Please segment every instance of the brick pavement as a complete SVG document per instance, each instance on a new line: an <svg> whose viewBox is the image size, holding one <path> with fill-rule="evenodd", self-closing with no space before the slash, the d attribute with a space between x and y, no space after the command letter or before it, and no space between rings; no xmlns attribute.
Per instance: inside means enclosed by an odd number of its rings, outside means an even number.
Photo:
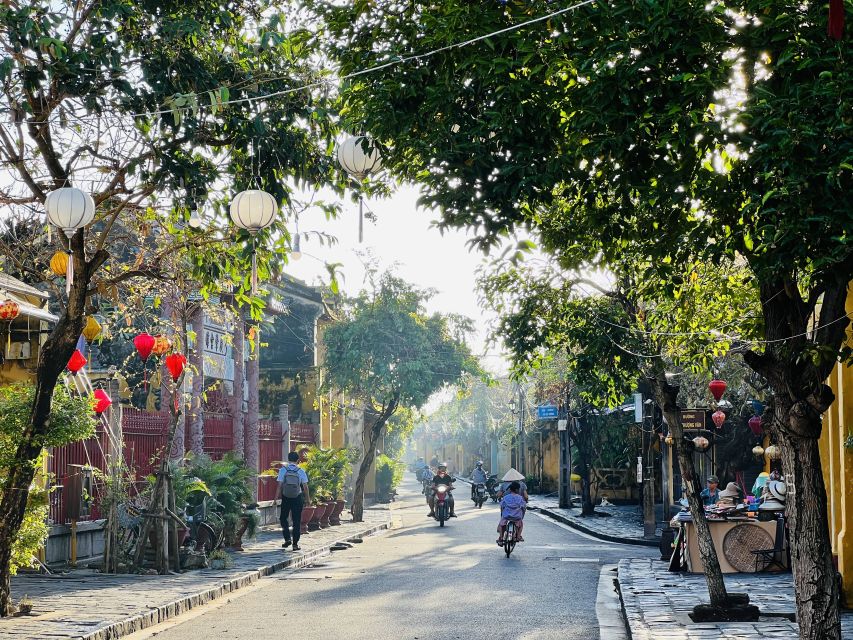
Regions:
<svg viewBox="0 0 853 640"><path fill-rule="evenodd" d="M559 508L557 499L545 497L531 496L530 507L561 522L579 530L602 539L615 542L653 546L658 546L658 538L652 539L644 539L642 513L639 507L635 505L625 506L596 506L594 511L607 515L601 516L580 517L580 507L571 509Z"/></svg>
<svg viewBox="0 0 853 640"><path fill-rule="evenodd" d="M795 607L792 577L790 573L734 574L725 575L726 586L731 593L749 593L751 603L759 607L762 614L760 621L751 623L693 623L688 616L694 605L708 601L706 582L702 574L670 573L664 562L646 559L626 559L619 562L618 579L624 609L633 640L756 640L761 639L794 640L798 638L798 625L780 615L794 613ZM842 638L853 638L853 611L842 614Z"/></svg>
<svg viewBox="0 0 853 640"><path fill-rule="evenodd" d="M0 637L12 639L24 638L105 640L117 638L159 623L249 584L278 570L310 564L316 558L326 554L335 542L360 538L390 527L391 513L386 504L364 510L364 523L345 522L340 526L312 532L300 541L301 551L297 553L282 550L280 530L272 529L259 532L255 540L244 543L245 551L232 554L235 567L228 569L205 569L164 576L108 575L91 570L76 570L66 574L50 576L27 574L18 575L12 580L13 596L17 601L26 593L34 603L31 615L0 619Z"/></svg>

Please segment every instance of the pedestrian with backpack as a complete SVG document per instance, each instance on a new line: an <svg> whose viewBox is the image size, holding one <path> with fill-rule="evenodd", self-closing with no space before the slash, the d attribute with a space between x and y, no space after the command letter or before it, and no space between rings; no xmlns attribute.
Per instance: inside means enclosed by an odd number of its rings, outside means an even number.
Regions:
<svg viewBox="0 0 853 640"><path fill-rule="evenodd" d="M301 550L298 544L300 537L301 517L304 504L310 501L308 486L309 479L305 470L298 466L299 454L291 451L288 455L288 463L279 470L278 477L278 495L281 499L280 521L284 540L283 548L287 548L292 542L294 551ZM292 525L292 537L288 522L288 516Z"/></svg>

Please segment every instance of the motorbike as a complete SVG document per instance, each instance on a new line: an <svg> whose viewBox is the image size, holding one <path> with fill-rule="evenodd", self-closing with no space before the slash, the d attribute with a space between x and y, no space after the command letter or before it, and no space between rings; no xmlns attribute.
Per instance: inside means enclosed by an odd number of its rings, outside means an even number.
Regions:
<svg viewBox="0 0 853 640"><path fill-rule="evenodd" d="M429 496L430 494L433 475L431 470L429 468L425 468L422 472L421 477L422 487L423 487L422 491L425 496Z"/></svg>
<svg viewBox="0 0 853 640"><path fill-rule="evenodd" d="M472 499L476 507L481 509L483 505L488 499L486 484L482 483L475 483L473 486Z"/></svg>
<svg viewBox="0 0 853 640"><path fill-rule="evenodd" d="M502 547L505 552L507 558L509 558L518 540L518 530L516 521L509 519L504 529L501 541L502 541Z"/></svg>
<svg viewBox="0 0 853 640"><path fill-rule="evenodd" d="M439 523L439 527L444 527L446 522L450 516L450 491L446 485L438 485L435 490L435 499L434 508L435 518Z"/></svg>
<svg viewBox="0 0 853 640"><path fill-rule="evenodd" d="M497 475L493 474L488 477L486 483L486 487L489 496L494 503L498 502L498 495L500 484L497 479Z"/></svg>

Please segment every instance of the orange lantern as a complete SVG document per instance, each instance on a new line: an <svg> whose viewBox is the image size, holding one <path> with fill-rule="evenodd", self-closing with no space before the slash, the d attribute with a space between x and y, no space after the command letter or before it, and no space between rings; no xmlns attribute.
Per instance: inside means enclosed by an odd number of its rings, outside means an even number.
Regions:
<svg viewBox="0 0 853 640"><path fill-rule="evenodd" d="M0 304L0 320L7 322L10 322L17 318L20 312L20 307L15 301L8 299L1 303Z"/></svg>
<svg viewBox="0 0 853 640"><path fill-rule="evenodd" d="M161 335L157 335L155 338L154 344L152 349L152 353L156 356L162 356L170 350L172 346L171 340L167 336Z"/></svg>
<svg viewBox="0 0 853 640"><path fill-rule="evenodd" d="M67 273L68 263L68 254L62 251L57 251L52 257L50 261L50 267L54 274L59 277L65 277Z"/></svg>

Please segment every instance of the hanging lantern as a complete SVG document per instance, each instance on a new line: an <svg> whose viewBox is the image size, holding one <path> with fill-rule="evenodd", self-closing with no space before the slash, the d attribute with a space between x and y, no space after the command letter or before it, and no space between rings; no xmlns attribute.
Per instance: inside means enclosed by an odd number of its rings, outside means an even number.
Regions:
<svg viewBox="0 0 853 640"><path fill-rule="evenodd" d="M712 395L718 403L726 390L727 386L726 382L722 380L714 379L709 384L709 390L711 391Z"/></svg>
<svg viewBox="0 0 853 640"><path fill-rule="evenodd" d="M765 452L764 448L762 446L758 445L758 446L753 447L752 452L754 456L759 457L763 456Z"/></svg>
<svg viewBox="0 0 853 640"><path fill-rule="evenodd" d="M762 422L761 417L756 415L751 417L748 421L748 425L750 429L755 436L760 436L762 432Z"/></svg>
<svg viewBox="0 0 853 640"><path fill-rule="evenodd" d="M52 257L50 261L50 268L55 275L59 277L65 277L67 273L68 261L68 254L62 251L57 251Z"/></svg>
<svg viewBox="0 0 853 640"><path fill-rule="evenodd" d="M762 402L758 400L753 399L749 401L751 405L755 414L759 416L763 414L765 406Z"/></svg>
<svg viewBox="0 0 853 640"><path fill-rule="evenodd" d="M666 445L672 446L674 443L674 439L671 435L667 435L664 440Z"/></svg>
<svg viewBox="0 0 853 640"><path fill-rule="evenodd" d="M20 308L17 302L10 299L8 299L0 303L0 320L6 322L10 322L17 318L20 312Z"/></svg>
<svg viewBox="0 0 853 640"><path fill-rule="evenodd" d="M108 408L112 405L112 401L108 394L102 389L96 389L93 394L95 402L94 403L94 411L99 415L103 413Z"/></svg>
<svg viewBox="0 0 853 640"><path fill-rule="evenodd" d="M712 420L718 429L721 429L726 420L726 416L724 412L720 410L716 410L712 415Z"/></svg>
<svg viewBox="0 0 853 640"><path fill-rule="evenodd" d="M100 335L102 328L94 316L88 316L82 334L86 341L89 345Z"/></svg>
<svg viewBox="0 0 853 640"><path fill-rule="evenodd" d="M693 438L693 442L697 451L704 451L708 449L709 443L708 439L702 436L698 436Z"/></svg>
<svg viewBox="0 0 853 640"><path fill-rule="evenodd" d="M381 169L381 157L377 146L369 136L352 136L339 145L337 150L338 162L345 171L360 182L364 180L370 175L377 172ZM363 199L359 197L359 242L363 242Z"/></svg>
<svg viewBox="0 0 853 640"><path fill-rule="evenodd" d="M87 360L79 349L75 349L67 365L67 369L74 375L87 364Z"/></svg>
<svg viewBox="0 0 853 640"><path fill-rule="evenodd" d="M156 356L160 357L166 353L171 349L172 344L170 339L164 335L158 334L154 339L154 345L152 349L152 353Z"/></svg>
<svg viewBox="0 0 853 640"><path fill-rule="evenodd" d="M765 455L771 460L776 460L780 459L782 454L781 449L778 445L769 445L765 450Z"/></svg>
<svg viewBox="0 0 853 640"><path fill-rule="evenodd" d="M69 241L69 247L67 251L66 282L66 291L69 295L73 281L73 261L70 241L76 231L90 224L94 218L95 210L95 203L90 195L78 189L70 187L64 187L48 193L45 200L45 206L50 223L62 229Z"/></svg>
<svg viewBox="0 0 853 640"><path fill-rule="evenodd" d="M237 194L232 201L230 207L230 217L237 226L249 232L252 239L252 263L251 286L253 296L257 291L257 263L255 247L255 237L258 232L271 225L279 207L275 199L271 194L261 190L246 190Z"/></svg>
<svg viewBox="0 0 853 640"><path fill-rule="evenodd" d="M143 362L144 368L144 390L147 394L148 389L147 370L147 361L150 356L153 349L155 340L154 337L146 332L144 332L137 335L133 340L134 345L139 355Z"/></svg>
<svg viewBox="0 0 853 640"><path fill-rule="evenodd" d="M186 357L180 353L173 353L165 358L165 365L173 379L176 383L180 377L187 362Z"/></svg>

